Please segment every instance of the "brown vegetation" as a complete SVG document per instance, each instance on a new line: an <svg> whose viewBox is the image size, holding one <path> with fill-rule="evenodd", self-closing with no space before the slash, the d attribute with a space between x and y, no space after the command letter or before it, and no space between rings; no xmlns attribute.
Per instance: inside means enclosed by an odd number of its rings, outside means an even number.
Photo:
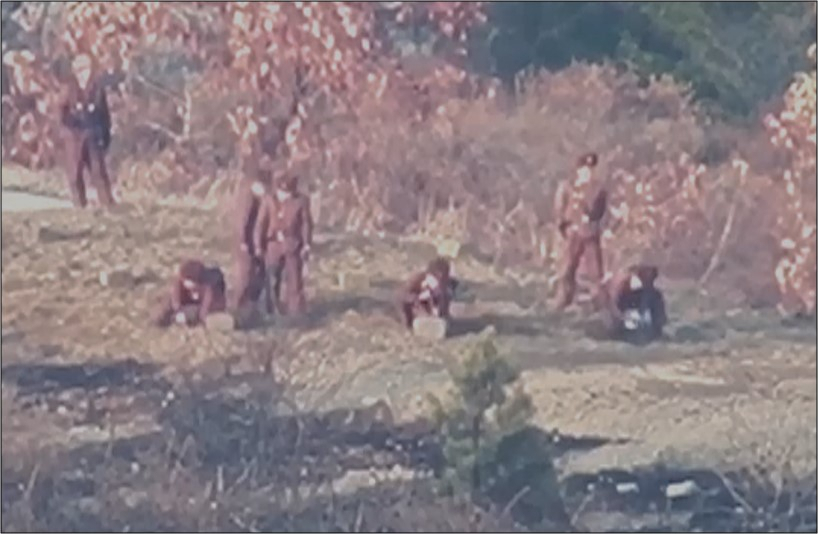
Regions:
<svg viewBox="0 0 818 534"><path fill-rule="evenodd" d="M27 50L9 51L3 58L13 80L4 102L3 155L28 167L55 164L56 124L52 119L61 57L53 46L96 52L101 66L123 74L112 102L115 124L113 158L120 191L127 194L147 190L154 196L219 188L264 152L303 166L320 224L362 231L414 230L470 242L501 264L525 262L551 269L556 256L549 206L556 180L568 173L577 154L592 149L601 154L600 169L611 185L611 222L604 238L611 267L636 259L650 259L671 277L696 278L745 296L752 305L782 303L788 311L813 312L815 302L815 72L797 80L785 97L782 111L747 133L713 124L690 99L687 89L667 78L646 84L609 66L580 65L519 80L513 97L493 81L479 79L448 62L423 56L399 56L375 30L384 8L345 2L321 7L308 2L290 4L96 4L74 3L49 15L27 7L15 15L32 28L50 16L66 33L36 55ZM441 50L455 59L468 28L482 19L478 4L459 3L399 4L386 12L397 24L430 20L441 32ZM182 44L192 51L186 55L176 52Z"/></svg>

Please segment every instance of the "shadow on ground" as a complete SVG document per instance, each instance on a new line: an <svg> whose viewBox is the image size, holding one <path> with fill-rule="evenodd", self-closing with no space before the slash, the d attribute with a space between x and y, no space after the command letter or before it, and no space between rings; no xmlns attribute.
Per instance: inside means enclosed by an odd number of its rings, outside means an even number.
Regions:
<svg viewBox="0 0 818 534"><path fill-rule="evenodd" d="M267 390L265 398L216 382L191 385L160 412L161 431L75 447L46 461L36 455L27 462L3 455L2 527L4 531L263 531L507 531L525 529L510 522L508 515L478 509L438 492L437 477L444 463L440 440L431 424L421 420L396 425L387 404L380 402L365 408L297 413L284 400L282 391ZM608 471L570 476L559 485L566 512L575 518L574 528L614 531L770 531L815 531L815 476L793 480L776 492L769 480L740 473L724 475L697 469L675 469L657 465L630 471ZM127 372L81 374L97 378L77 380L78 371L16 370L13 379L24 386L36 377L47 377L66 386L88 388L130 383ZM549 435L553 456L598 447L612 442L605 437ZM508 505L509 496L497 504L501 509ZM752 510L740 513L736 510L748 504Z"/></svg>
<svg viewBox="0 0 818 534"><path fill-rule="evenodd" d="M121 390L134 390L164 382L156 377L159 367L155 365L140 363L132 358L111 363L59 364L13 364L2 367L2 383L15 386L18 397L55 393L73 389L83 390L87 392L100 391L109 392Z"/></svg>
<svg viewBox="0 0 818 534"><path fill-rule="evenodd" d="M444 463L441 445L433 425L424 419L397 425L388 406L383 401L365 408L296 413L279 391L266 390L264 395L248 394L233 377L193 386L160 411L161 431L75 447L43 463L37 459L4 458L2 505L4 530L45 531L197 531L214 529L224 531L407 531L435 529L445 531L509 531L516 527L503 517L486 514L474 524L476 516L454 500L437 494L438 476ZM555 454L598 447L609 442L605 438L560 436L551 435ZM130 382L121 376L98 374L89 382L75 378L80 371L72 370L65 379L62 371L55 372L64 386L89 388ZM17 383L25 384L35 375L16 370ZM54 377L53 368L36 375ZM53 387L47 393L57 395Z"/></svg>
<svg viewBox="0 0 818 534"><path fill-rule="evenodd" d="M398 317L394 304L384 297L369 294L353 295L342 293L334 294L323 294L310 303L310 308L303 322L304 327L314 329L324 327L334 318L348 312L353 311L363 316L371 316L384 315Z"/></svg>
<svg viewBox="0 0 818 534"><path fill-rule="evenodd" d="M499 336L518 336L531 337L546 336L553 332L553 326L547 318L535 316L519 316L495 314L483 314L476 317L452 318L449 334L453 337L479 333L489 327L493 327Z"/></svg>

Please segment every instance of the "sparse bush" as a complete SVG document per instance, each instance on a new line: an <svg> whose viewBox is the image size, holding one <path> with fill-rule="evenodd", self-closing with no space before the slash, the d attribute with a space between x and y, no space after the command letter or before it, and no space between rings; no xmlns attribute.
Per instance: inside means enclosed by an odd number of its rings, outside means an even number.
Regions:
<svg viewBox="0 0 818 534"><path fill-rule="evenodd" d="M446 463L443 480L446 490L471 494L477 502L486 501L486 505L499 507L516 520L529 526L564 525L567 520L552 460L549 439L543 431L527 424L533 410L530 399L521 389L517 372L499 355L491 338L484 338L476 344L461 363L451 371L455 389L453 402L446 406L438 401L436 418L439 424Z"/></svg>

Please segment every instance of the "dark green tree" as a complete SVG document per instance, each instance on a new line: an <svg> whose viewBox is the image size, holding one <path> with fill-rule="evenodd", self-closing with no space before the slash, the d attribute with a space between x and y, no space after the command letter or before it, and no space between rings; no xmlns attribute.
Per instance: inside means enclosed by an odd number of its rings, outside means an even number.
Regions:
<svg viewBox="0 0 818 534"><path fill-rule="evenodd" d="M498 353L492 338L486 337L479 341L459 364L450 370L455 388L454 400L448 407L437 401L436 417L443 441L446 466L443 479L445 488L450 491L469 492L476 501L486 501L508 509L514 519L529 526L558 525L564 527L567 520L552 460L549 435L528 423L533 411L530 398L521 390L518 372Z"/></svg>
<svg viewBox="0 0 818 534"><path fill-rule="evenodd" d="M644 76L668 73L680 80L691 83L698 97L708 104L733 116L748 115L762 103L784 90L802 63L802 51L814 38L816 27L814 14L809 2L497 2L489 4L489 23L472 37L471 48L475 67L499 76L510 83L517 73L530 67L557 70L568 66L573 60L598 61L608 59L631 67Z"/></svg>

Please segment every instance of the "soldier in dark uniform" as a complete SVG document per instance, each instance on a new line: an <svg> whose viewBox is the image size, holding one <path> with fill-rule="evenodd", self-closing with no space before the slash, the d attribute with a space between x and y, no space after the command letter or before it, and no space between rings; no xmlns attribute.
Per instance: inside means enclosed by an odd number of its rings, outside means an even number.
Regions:
<svg viewBox="0 0 818 534"><path fill-rule="evenodd" d="M278 180L273 194L266 194L260 206L254 233L254 246L256 254L263 254L268 274L268 284L272 280L274 297L279 310L288 315L302 315L306 310L306 300L304 292L303 270L304 260L308 257L312 243L313 223L310 207L309 197L298 191L298 176L292 173L287 173ZM266 305L270 312L270 292L268 287ZM285 286L283 300L281 296L281 285L283 281Z"/></svg>
<svg viewBox="0 0 818 534"><path fill-rule="evenodd" d="M90 172L101 203L107 207L115 205L105 161L105 157L111 141L111 120L104 87L99 79L93 77L93 62L88 55L83 54L76 57L72 63L74 78L69 84L66 97L61 109L61 122L66 127L65 146L67 153L67 172L69 185L74 203L78 208L87 206L86 185L84 175L86 170Z"/></svg>

